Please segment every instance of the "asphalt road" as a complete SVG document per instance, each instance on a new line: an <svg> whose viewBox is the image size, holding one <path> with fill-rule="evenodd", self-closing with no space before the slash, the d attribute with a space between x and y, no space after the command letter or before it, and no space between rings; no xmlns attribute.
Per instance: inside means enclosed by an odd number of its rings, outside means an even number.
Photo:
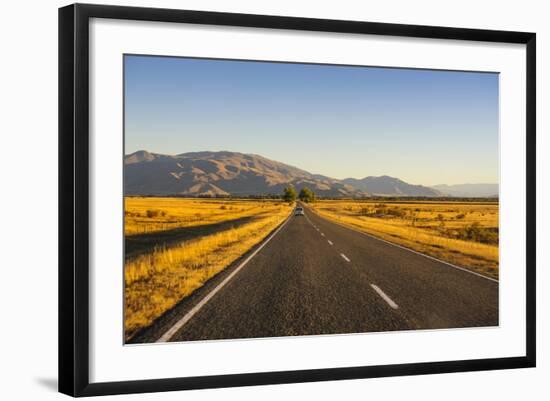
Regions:
<svg viewBox="0 0 550 401"><path fill-rule="evenodd" d="M498 282L458 269L441 262L382 241L326 220L306 208L305 216L292 216L243 267L242 261L218 276L135 338L132 342L175 341L226 339L427 329L498 326Z"/></svg>

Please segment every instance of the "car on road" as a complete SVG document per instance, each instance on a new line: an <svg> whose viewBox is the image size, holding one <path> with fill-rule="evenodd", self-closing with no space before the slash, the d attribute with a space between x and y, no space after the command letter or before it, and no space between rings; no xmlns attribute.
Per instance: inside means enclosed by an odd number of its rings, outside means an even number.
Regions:
<svg viewBox="0 0 550 401"><path fill-rule="evenodd" d="M304 209L301 207L296 207L294 214L296 216L302 216L306 215L304 213Z"/></svg>

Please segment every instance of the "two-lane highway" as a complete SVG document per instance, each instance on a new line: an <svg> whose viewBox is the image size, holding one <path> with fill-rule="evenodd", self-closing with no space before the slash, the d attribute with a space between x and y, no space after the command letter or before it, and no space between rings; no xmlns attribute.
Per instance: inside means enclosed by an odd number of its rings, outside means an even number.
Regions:
<svg viewBox="0 0 550 401"><path fill-rule="evenodd" d="M181 306L141 335L135 341L177 341L349 333L422 329L492 326L498 325L498 282L460 269L331 222L305 207L305 216L292 216L264 245L237 270L222 277L199 293L193 301Z"/></svg>

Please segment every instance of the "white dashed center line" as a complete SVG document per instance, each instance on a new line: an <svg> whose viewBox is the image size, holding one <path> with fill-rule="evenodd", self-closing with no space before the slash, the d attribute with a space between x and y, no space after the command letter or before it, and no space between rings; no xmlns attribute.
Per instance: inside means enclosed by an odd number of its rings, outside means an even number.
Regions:
<svg viewBox="0 0 550 401"><path fill-rule="evenodd" d="M349 258L345 255L342 253L340 254L342 258L348 262L351 262Z"/></svg>
<svg viewBox="0 0 550 401"><path fill-rule="evenodd" d="M394 309L398 309L398 305L386 294L376 285L374 284L370 284L371 286L377 293L390 307ZM347 262L350 263L351 261L345 254L341 253L340 252L340 256ZM325 237L325 234L321 232L319 228L312 223L310 220L311 225L321 234L321 236ZM332 241L328 240L326 241L332 246L334 245Z"/></svg>
<svg viewBox="0 0 550 401"><path fill-rule="evenodd" d="M398 305L387 295L377 286L375 284L371 284L371 287L387 302L390 307L394 309L398 309Z"/></svg>

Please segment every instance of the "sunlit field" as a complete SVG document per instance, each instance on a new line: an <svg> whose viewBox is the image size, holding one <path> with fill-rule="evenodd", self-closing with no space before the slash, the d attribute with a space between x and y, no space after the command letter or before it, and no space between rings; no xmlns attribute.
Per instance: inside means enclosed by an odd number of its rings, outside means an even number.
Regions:
<svg viewBox="0 0 550 401"><path fill-rule="evenodd" d="M193 237L181 242L154 246L150 251L125 260L125 339L129 339L140 329L149 325L158 317L206 283L206 281L229 266L261 241L290 215L292 207L286 203L278 201L240 201L205 199L156 198L125 198L125 224L127 237L146 237L167 230L192 228Z"/></svg>
<svg viewBox="0 0 550 401"><path fill-rule="evenodd" d="M140 197L125 197L125 236L164 231L184 227L190 227L222 222L227 220L250 216L255 216L261 213L269 213L273 207L279 207L281 202L267 201L198 199Z"/></svg>
<svg viewBox="0 0 550 401"><path fill-rule="evenodd" d="M497 202L423 202L355 201L327 201L314 202L309 205L315 212L328 219L386 240L461 266L491 277L498 278L499 268L498 240L499 236L499 208Z"/></svg>

